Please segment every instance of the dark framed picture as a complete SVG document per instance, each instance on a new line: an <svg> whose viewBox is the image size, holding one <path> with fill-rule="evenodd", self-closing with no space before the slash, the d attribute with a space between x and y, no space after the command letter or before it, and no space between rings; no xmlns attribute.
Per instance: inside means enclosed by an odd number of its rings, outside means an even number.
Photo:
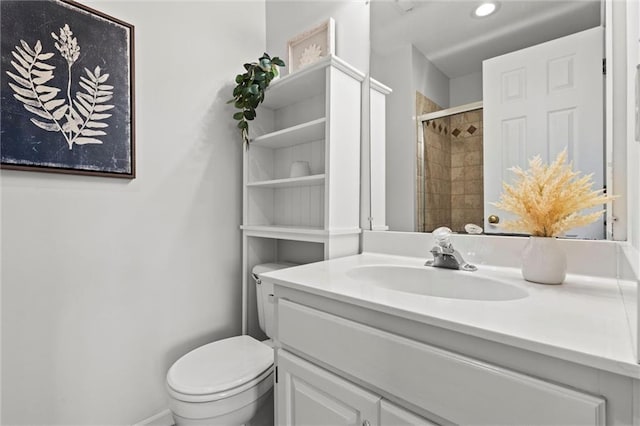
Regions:
<svg viewBox="0 0 640 426"><path fill-rule="evenodd" d="M0 79L0 146L1 168L131 178L135 177L134 71L134 29L132 25L71 0L1 0L0 5L0 32L2 65Z"/></svg>

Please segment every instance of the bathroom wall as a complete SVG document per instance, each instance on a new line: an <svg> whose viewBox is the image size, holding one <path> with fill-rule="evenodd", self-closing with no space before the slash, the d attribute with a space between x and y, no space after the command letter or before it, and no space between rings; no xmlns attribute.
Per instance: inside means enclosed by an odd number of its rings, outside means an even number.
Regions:
<svg viewBox="0 0 640 426"><path fill-rule="evenodd" d="M414 90L421 93L443 108L447 108L453 106L449 104L450 99L449 78L426 58L418 49L412 46L412 74Z"/></svg>
<svg viewBox="0 0 640 426"><path fill-rule="evenodd" d="M372 60L371 76L394 90L386 99L386 149L385 153L386 161L386 214L387 225L392 229L400 229L404 231L415 231L415 196L416 192L415 179L416 174L415 155L416 148L415 143L416 132L413 117L415 113L415 91L410 70L412 47L408 45L400 48L389 54L382 56L373 51L371 55L377 58ZM407 206L401 210L392 206Z"/></svg>
<svg viewBox="0 0 640 426"><path fill-rule="evenodd" d="M386 168L393 171L386 174L387 209L386 213L387 223L391 230L406 231L415 231L417 226L416 205L416 181L417 171L415 151L416 147L417 128L414 118L416 107L416 91L420 92L442 107L448 107L449 97L449 83L447 78L416 49L410 45L405 45L385 56L372 51L372 62L371 76L391 88L394 92L387 97L387 133ZM402 209L390 208L397 205L406 206ZM429 74L429 80L423 79Z"/></svg>
<svg viewBox="0 0 640 426"><path fill-rule="evenodd" d="M260 56L265 47L265 13L263 1L230 1L87 1L88 5L136 25L136 79L137 179L128 180L9 171L1 171L2 287L2 424L129 425L166 409L164 381L167 368L181 355L203 343L240 333L241 323L240 243L242 146L231 117L232 109L227 103L235 74L242 71L242 63Z"/></svg>
<svg viewBox="0 0 640 426"><path fill-rule="evenodd" d="M463 105L474 102L482 101L482 71L473 73L455 78L451 78L449 82L449 94L450 92L449 104L451 107Z"/></svg>
<svg viewBox="0 0 640 426"><path fill-rule="evenodd" d="M325 22L330 16L335 20L336 55L364 73L369 71L369 2L364 0L340 1L300 0L266 0L266 22L267 30L266 41L267 51L274 56L279 56L288 62L287 40ZM288 65L283 72L288 73Z"/></svg>

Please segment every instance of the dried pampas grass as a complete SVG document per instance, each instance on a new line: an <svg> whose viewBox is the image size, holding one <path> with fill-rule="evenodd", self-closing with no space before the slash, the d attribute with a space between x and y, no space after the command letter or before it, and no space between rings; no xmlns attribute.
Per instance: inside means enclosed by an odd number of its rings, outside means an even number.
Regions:
<svg viewBox="0 0 640 426"><path fill-rule="evenodd" d="M591 174L580 176L580 172L573 171L570 163L566 164L567 154L566 149L560 153L551 165L543 164L540 157L536 156L529 161L529 169L525 171L518 167L509 169L517 175L514 185L503 183L503 192L499 202L491 204L502 210L515 214L519 219L505 222L503 226L506 230L526 232L534 236L547 237L559 236L570 229L587 225L595 221L603 214L604 209L592 213L580 214L582 210L607 203L616 197L606 195L600 190L592 190L593 183Z"/></svg>

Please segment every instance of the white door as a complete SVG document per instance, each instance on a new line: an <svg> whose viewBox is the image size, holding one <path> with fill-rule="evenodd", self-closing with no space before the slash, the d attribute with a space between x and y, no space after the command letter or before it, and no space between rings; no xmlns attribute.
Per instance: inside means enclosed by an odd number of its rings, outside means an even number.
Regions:
<svg viewBox="0 0 640 426"><path fill-rule="evenodd" d="M278 380L276 390L277 419L278 425L295 426L324 426L328 425L337 426L359 426L366 425L375 426L379 425L378 412L379 397L333 374L282 350L277 351Z"/></svg>
<svg viewBox="0 0 640 426"><path fill-rule="evenodd" d="M513 182L513 173L507 170L515 165L526 169L530 158L539 154L544 162L553 161L559 152L567 147L569 160L573 162L574 169L584 173L593 173L594 189L602 189L604 182L603 77L602 69L604 28L598 27L484 61L483 66L484 146L484 166L485 230L489 233L506 232L499 227L488 222L489 215L497 215L501 222L510 218L506 212L499 210L491 204L499 199L502 189L502 182ZM592 225L571 230L564 236L570 237L603 239L605 235L604 218Z"/></svg>

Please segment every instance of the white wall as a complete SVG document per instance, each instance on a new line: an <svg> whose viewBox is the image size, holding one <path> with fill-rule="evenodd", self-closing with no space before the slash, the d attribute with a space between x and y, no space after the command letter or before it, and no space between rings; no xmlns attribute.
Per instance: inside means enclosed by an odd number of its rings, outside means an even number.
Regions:
<svg viewBox="0 0 640 426"><path fill-rule="evenodd" d="M386 218L389 229L403 231L415 231L415 189L416 163L415 159L416 139L415 123L413 119L415 112L415 92L411 70L411 46L407 45L385 56L381 56L372 51L371 72L372 77L391 88L393 92L387 96L386 117Z"/></svg>
<svg viewBox="0 0 640 426"><path fill-rule="evenodd" d="M2 236L2 424L131 424L167 408L164 385L166 369L180 356L198 345L241 332L240 294L241 142L231 119L232 109L227 103L235 74L242 71L242 62L260 57L265 45L265 4L232 1L194 2L103 2L87 4L136 25L137 179L127 180L8 171L1 171Z"/></svg>
<svg viewBox="0 0 640 426"><path fill-rule="evenodd" d="M430 62L413 45L406 45L384 55L372 51L371 66L371 77L390 87L394 91L387 97L386 166L386 217L389 228L395 231L414 231L416 223L416 130L415 117L416 99L415 92L419 91L438 104L445 108L449 106L449 78Z"/></svg>
<svg viewBox="0 0 640 426"><path fill-rule="evenodd" d="M266 43L268 53L273 56L279 56L288 63L287 41L295 36L325 22L330 16L335 20L336 55L364 73L369 71L369 7L367 0L336 1L304 0L266 0L267 39ZM283 72L288 74L288 64Z"/></svg>
<svg viewBox="0 0 640 426"><path fill-rule="evenodd" d="M482 101L483 94L482 91L482 72L481 71L454 78L449 80L449 88L450 98L449 103L450 107L453 107L475 102Z"/></svg>
<svg viewBox="0 0 640 426"><path fill-rule="evenodd" d="M414 91L418 91L430 99L443 108L448 108L450 99L449 84L449 78L426 58L419 50L412 46L412 67ZM415 103L415 92L412 97Z"/></svg>

